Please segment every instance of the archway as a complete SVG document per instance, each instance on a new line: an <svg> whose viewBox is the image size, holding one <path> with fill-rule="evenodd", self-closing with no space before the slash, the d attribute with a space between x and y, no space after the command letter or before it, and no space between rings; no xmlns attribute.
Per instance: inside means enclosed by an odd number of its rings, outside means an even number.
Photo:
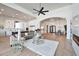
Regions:
<svg viewBox="0 0 79 59"><path fill-rule="evenodd" d="M67 30L67 20L65 18L61 17L50 17L52 18L47 18L40 22L40 28L42 29L42 33L45 39L48 39L60 41L64 42L66 38Z"/></svg>
<svg viewBox="0 0 79 59"><path fill-rule="evenodd" d="M57 34L60 30L61 34L66 34L67 32L67 22L65 18L61 17L50 17L52 18L47 18L40 22L40 25L42 29L43 34L44 33L54 33Z"/></svg>

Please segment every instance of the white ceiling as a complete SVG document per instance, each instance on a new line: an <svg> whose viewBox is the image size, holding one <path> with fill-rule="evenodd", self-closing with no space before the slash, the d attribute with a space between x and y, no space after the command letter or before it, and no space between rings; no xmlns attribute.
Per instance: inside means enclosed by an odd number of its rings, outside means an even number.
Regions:
<svg viewBox="0 0 79 59"><path fill-rule="evenodd" d="M21 12L12 8L7 6L0 3L0 17L6 17L15 18L19 20L24 20L28 21L36 18L34 17L32 17L32 16Z"/></svg>
<svg viewBox="0 0 79 59"><path fill-rule="evenodd" d="M70 5L72 5L72 3L41 3L41 7L45 7L45 10L50 10L48 11L53 10L63 7ZM15 3L18 5L24 8L25 9L26 9L33 13L34 12L33 8L39 10L40 8L40 3Z"/></svg>
<svg viewBox="0 0 79 59"><path fill-rule="evenodd" d="M60 22L58 21L62 22L65 21L66 23L66 19L65 18L57 17L51 17L53 18L48 18L42 21L42 23L45 22Z"/></svg>
<svg viewBox="0 0 79 59"><path fill-rule="evenodd" d="M4 5L0 3L0 16L9 17L16 18L22 20L26 20L28 21L34 19L36 18L32 16L27 14L28 13L24 13L19 10L14 9L8 6ZM36 9L38 9L39 11L40 7L40 3L15 3L17 4L13 3L16 5L12 5L15 7L18 6L22 7L26 12L27 10L30 11L32 14L34 12L33 8ZM53 10L63 7L70 5L72 5L72 3L42 3L41 6L45 7L45 10L50 10L48 11ZM10 2L9 5L11 4Z"/></svg>

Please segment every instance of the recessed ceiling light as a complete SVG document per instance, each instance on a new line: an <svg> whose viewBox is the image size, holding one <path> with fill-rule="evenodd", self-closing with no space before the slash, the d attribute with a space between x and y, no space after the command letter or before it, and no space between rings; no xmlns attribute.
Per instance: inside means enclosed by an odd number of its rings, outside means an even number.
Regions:
<svg viewBox="0 0 79 59"><path fill-rule="evenodd" d="M16 15L18 15L17 13Z"/></svg>
<svg viewBox="0 0 79 59"><path fill-rule="evenodd" d="M4 11L4 9L1 9L1 11Z"/></svg>

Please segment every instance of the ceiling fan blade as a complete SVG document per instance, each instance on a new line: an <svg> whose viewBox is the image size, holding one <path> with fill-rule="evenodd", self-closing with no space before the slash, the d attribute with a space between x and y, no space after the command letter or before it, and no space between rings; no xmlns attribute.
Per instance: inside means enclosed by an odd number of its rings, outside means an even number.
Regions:
<svg viewBox="0 0 79 59"><path fill-rule="evenodd" d="M45 8L43 7L39 10L41 11Z"/></svg>
<svg viewBox="0 0 79 59"><path fill-rule="evenodd" d="M44 11L43 13L42 11L41 14L45 15Z"/></svg>
<svg viewBox="0 0 79 59"><path fill-rule="evenodd" d="M40 13L40 11L38 14L39 17Z"/></svg>
<svg viewBox="0 0 79 59"><path fill-rule="evenodd" d="M44 12L49 12L49 10L45 10L47 11L41 11Z"/></svg>
<svg viewBox="0 0 79 59"><path fill-rule="evenodd" d="M38 12L38 16L41 14L45 15L45 12L49 12L49 10L44 10L46 11L42 10L45 8L43 7L42 6L40 10L32 9Z"/></svg>
<svg viewBox="0 0 79 59"><path fill-rule="evenodd" d="M40 12L38 10L34 9L32 10L34 10L38 12Z"/></svg>

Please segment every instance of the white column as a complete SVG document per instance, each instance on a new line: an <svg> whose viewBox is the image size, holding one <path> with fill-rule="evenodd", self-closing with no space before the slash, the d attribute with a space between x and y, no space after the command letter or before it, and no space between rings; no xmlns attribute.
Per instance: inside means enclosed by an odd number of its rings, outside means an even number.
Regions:
<svg viewBox="0 0 79 59"><path fill-rule="evenodd" d="M71 18L67 18L67 39L71 39Z"/></svg>

